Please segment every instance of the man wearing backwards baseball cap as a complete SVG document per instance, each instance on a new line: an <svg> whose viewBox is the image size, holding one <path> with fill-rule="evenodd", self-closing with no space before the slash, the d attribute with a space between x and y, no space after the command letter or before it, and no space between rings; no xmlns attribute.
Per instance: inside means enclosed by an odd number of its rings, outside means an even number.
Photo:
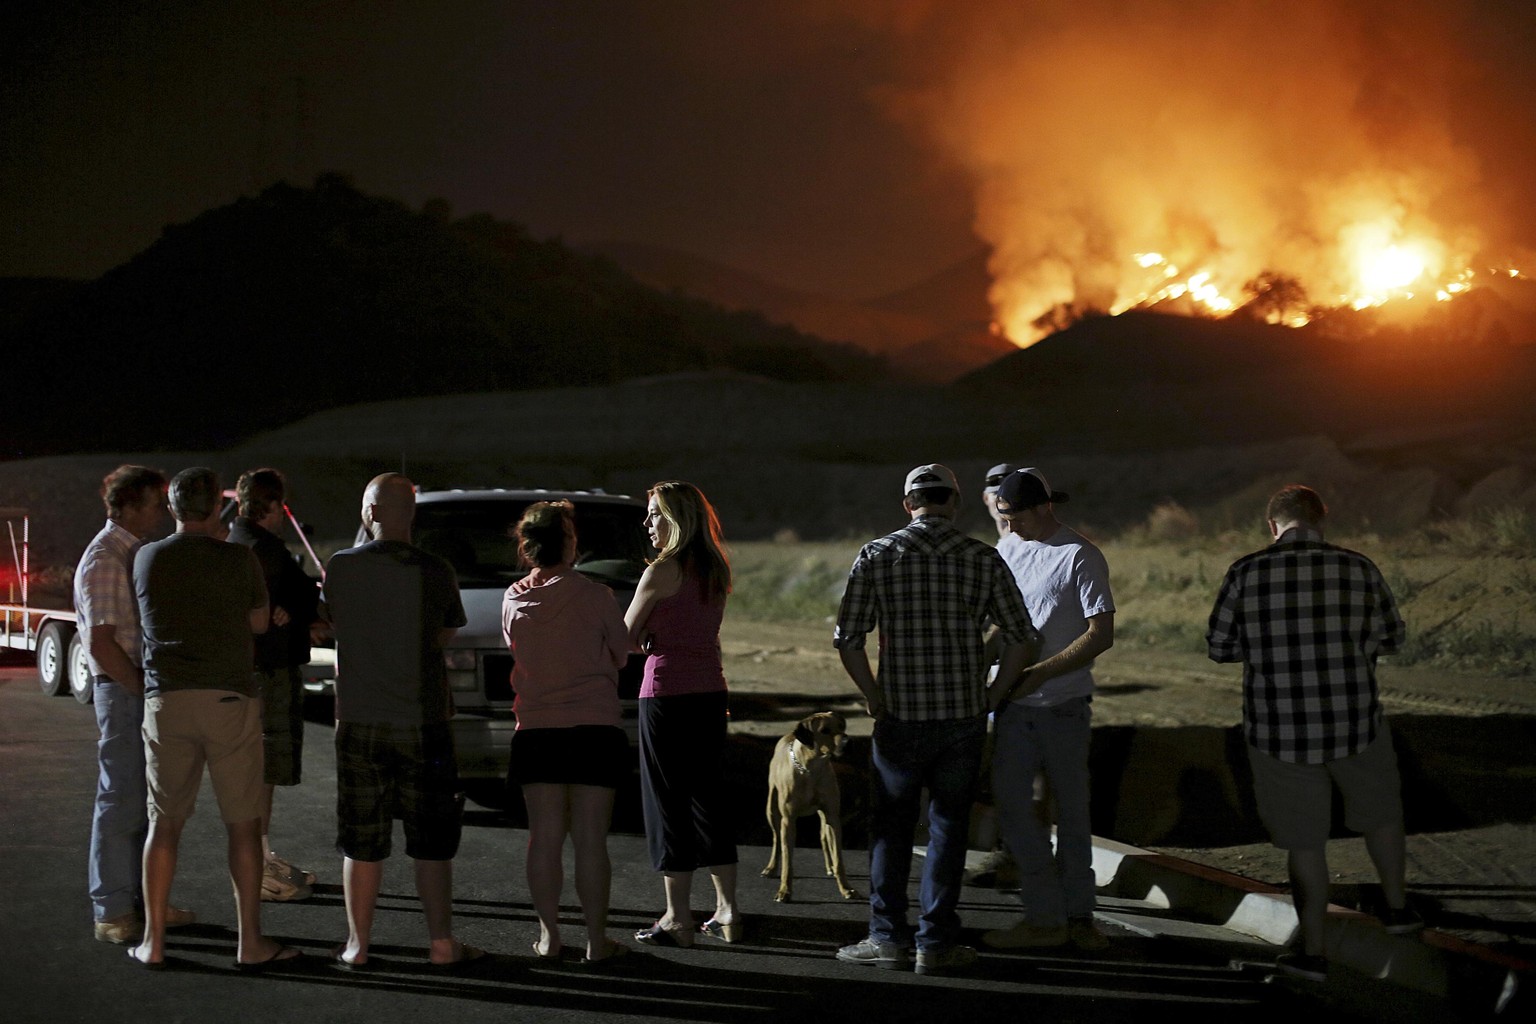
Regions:
<svg viewBox="0 0 1536 1024"><path fill-rule="evenodd" d="M906 968L915 942L917 973L932 974L963 968L977 960L974 948L957 944L961 922L956 911L968 842L969 816L980 768L989 704L983 624L996 622L1005 645L994 688L1013 685L1024 665L1034 658L1040 643L1008 568L995 549L962 533L951 523L959 505L959 489L952 471L935 463L912 469L903 485L903 504L912 519L904 528L864 546L851 569L833 637L845 669L865 697L873 724L874 795L871 818L869 937L837 951L839 961L891 969ZM922 788L928 787L929 845L920 889L921 911L915 934L907 919L909 872ZM880 629L879 675L875 675L864 647L868 632Z"/></svg>
<svg viewBox="0 0 1536 1024"><path fill-rule="evenodd" d="M998 550L1013 572L1029 612L1042 637L1040 660L1026 669L1013 689L997 692L993 785L1003 837L1018 866L1023 919L1015 926L985 933L983 943L1001 949L1071 945L1083 950L1103 949L1108 942L1094 925L1095 879L1092 863L1088 760L1094 659L1113 644L1114 609L1106 560L1096 545L1055 519L1054 506L1069 497L1051 489L1040 470L1028 467L1011 473L999 485L996 507L1012 528L998 543ZM1042 774L1055 798L1057 843L1053 854L1049 832L1034 808L1034 778Z"/></svg>

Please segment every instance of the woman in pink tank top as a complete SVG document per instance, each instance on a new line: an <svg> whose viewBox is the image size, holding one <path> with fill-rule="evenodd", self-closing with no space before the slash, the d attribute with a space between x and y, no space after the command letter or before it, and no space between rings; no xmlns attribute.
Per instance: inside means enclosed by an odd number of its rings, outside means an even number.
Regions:
<svg viewBox="0 0 1536 1024"><path fill-rule="evenodd" d="M723 762L728 723L727 690L721 662L719 632L731 583L731 569L723 551L718 520L706 497L692 484L670 481L656 484L648 494L647 529L658 556L644 572L625 618L632 644L648 655L640 698L641 787L648 845L655 869L663 874L666 910L651 927L637 931L636 940L650 944L691 947L696 933L690 902L693 874L700 867L709 870L717 896L714 914L696 930L732 943L741 937L741 920L736 908L737 857L731 799L724 784Z"/></svg>

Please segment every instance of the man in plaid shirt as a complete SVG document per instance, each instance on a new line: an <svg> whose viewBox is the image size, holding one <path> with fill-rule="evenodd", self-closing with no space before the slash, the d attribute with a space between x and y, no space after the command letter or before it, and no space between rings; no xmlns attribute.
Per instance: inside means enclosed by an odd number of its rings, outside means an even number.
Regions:
<svg viewBox="0 0 1536 1024"><path fill-rule="evenodd" d="M929 974L960 968L976 961L975 949L957 944L960 925L956 906L961 888L971 809L981 763L989 698L983 630L995 622L1006 645L993 689L1005 693L1037 652L1039 640L1010 571L995 549L963 534L951 523L959 504L959 489L951 470L935 463L911 470L903 487L903 503L912 520L905 528L865 546L852 566L833 637L846 671L860 690L874 719L870 921L868 938L839 950L838 960L896 970L907 966L915 940L917 973ZM922 788L929 788L929 843L920 890L921 914L915 935L907 920L907 885ZM875 676L865 649L866 635L880 628L879 675Z"/></svg>
<svg viewBox="0 0 1536 1024"><path fill-rule="evenodd" d="M148 828L144 742L141 734L145 706L139 611L131 580L131 561L142 540L159 531L166 514L166 477L156 469L124 464L105 476L100 493L108 520L82 554L73 582L74 607L93 683L93 704L98 726L98 778L88 859L88 874L96 940L122 944L138 940L143 931L142 852ZM192 912L171 906L166 914L168 927L184 926L196 920Z"/></svg>
<svg viewBox="0 0 1536 1024"><path fill-rule="evenodd" d="M1277 967L1285 973L1318 981L1326 979L1324 930L1329 882L1326 852L1334 784L1344 797L1346 824L1364 836L1388 905L1381 918L1389 933L1408 934L1422 927L1422 919L1405 904L1405 843L1400 780L1390 731L1382 715L1374 672L1378 655L1397 651L1406 631L1390 591L1377 567L1366 556L1323 542L1326 508L1315 490L1292 484L1273 495L1265 513L1274 544L1235 562L1227 572L1209 622L1207 641L1211 660L1244 664L1244 727L1259 813L1276 846L1286 850L1302 948L1277 958Z"/></svg>

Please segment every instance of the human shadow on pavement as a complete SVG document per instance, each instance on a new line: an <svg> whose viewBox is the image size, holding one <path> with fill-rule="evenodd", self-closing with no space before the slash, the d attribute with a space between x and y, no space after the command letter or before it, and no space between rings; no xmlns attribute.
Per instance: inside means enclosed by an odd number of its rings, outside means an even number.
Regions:
<svg viewBox="0 0 1536 1024"><path fill-rule="evenodd" d="M1093 827L1096 834L1131 844L1197 848L1245 845L1269 841L1253 804L1251 771L1240 726L1155 728L1114 726L1094 729L1090 759L1093 783ZM1505 822L1527 822L1536 817L1536 786L1510 785L1511 773L1530 763L1529 751L1536 747L1536 715L1497 714L1479 717L1435 715L1394 715L1389 718L1402 777L1406 829L1411 833L1452 831ZM1341 801L1334 802L1333 836L1347 835Z"/></svg>

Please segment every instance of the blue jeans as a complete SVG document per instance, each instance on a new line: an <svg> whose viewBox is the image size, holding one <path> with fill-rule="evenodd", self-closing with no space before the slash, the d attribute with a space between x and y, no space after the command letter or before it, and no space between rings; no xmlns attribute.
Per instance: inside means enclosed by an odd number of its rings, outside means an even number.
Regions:
<svg viewBox="0 0 1536 1024"><path fill-rule="evenodd" d="M1089 785L1090 704L1087 698L1075 698L1055 707L1038 708L1009 703L996 714L993 765L993 791L1002 835L1019 868L1021 901L1027 921L1045 927L1065 924L1068 917L1090 916L1094 911L1096 882L1093 869ZM1049 826L1036 811L1033 780L1043 773L1056 809L1056 845L1053 853Z"/></svg>
<svg viewBox="0 0 1536 1024"><path fill-rule="evenodd" d="M145 703L143 696L131 694L106 676L96 676L92 697L99 731L98 751L99 775L92 824L88 866L90 894L95 922L101 922L142 910L141 882L143 849L147 831L147 799L144 742L142 732Z"/></svg>
<svg viewBox="0 0 1536 1024"><path fill-rule="evenodd" d="M908 722L883 717L875 722L873 738L874 789L872 815L870 936L876 941L911 948L915 936L907 920L908 884L921 790L928 787L929 844L923 867L919 894L921 913L914 941L919 950L938 951L956 944L961 926L956 908L961 891L971 811L979 775L986 732L985 716L973 718Z"/></svg>

